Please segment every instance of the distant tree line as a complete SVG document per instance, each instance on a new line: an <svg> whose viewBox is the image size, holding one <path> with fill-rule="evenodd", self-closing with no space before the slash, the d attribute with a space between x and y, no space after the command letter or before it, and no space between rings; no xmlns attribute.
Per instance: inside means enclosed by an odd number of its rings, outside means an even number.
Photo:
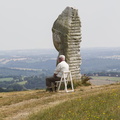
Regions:
<svg viewBox="0 0 120 120"><path fill-rule="evenodd" d="M39 75L40 73L40 71L28 70L21 70L8 68L4 67L0 67L0 79L1 77L12 76L22 76L20 75L26 76L35 75Z"/></svg>
<svg viewBox="0 0 120 120"><path fill-rule="evenodd" d="M13 76L12 77L13 79L9 81L0 81L0 92L5 92L16 91L20 91L32 89L44 89L46 85L45 84L46 74L42 73L44 74L40 74L38 77L37 75L33 76ZM8 78L12 76L7 76L2 77L1 75L1 79L3 78L6 77L5 78L9 77ZM23 84L20 83L24 82L23 83Z"/></svg>
<svg viewBox="0 0 120 120"><path fill-rule="evenodd" d="M116 70L116 72L119 72L120 70L120 60L118 59L108 59L94 58L87 58L82 60L81 69L82 74L84 74L96 72L100 72L104 70L104 71L108 71L108 70L112 72L112 71Z"/></svg>

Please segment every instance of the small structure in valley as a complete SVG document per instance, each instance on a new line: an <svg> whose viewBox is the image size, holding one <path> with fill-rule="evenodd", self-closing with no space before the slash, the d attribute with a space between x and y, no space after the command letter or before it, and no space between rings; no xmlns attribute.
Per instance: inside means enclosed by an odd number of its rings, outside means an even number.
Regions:
<svg viewBox="0 0 120 120"><path fill-rule="evenodd" d="M62 54L65 55L66 59L66 62L69 64L70 68L70 72L71 70L73 80L80 80L81 76L80 71L81 60L80 51L81 33L81 24L80 19L78 14L78 10L71 7L66 7L66 8L58 17L55 21L52 28L53 36L53 42L56 49L59 53L59 55L58 56Z"/></svg>

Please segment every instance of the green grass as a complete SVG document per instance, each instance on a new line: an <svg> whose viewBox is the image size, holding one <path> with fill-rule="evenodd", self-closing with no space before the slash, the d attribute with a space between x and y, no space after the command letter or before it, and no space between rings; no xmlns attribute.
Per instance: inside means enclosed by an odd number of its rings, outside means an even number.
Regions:
<svg viewBox="0 0 120 120"><path fill-rule="evenodd" d="M71 100L68 101L58 105L52 108L45 110L41 113L33 114L33 115L29 117L29 120L120 120L120 88L113 88L115 89L111 89L104 91L99 92L101 93L96 94L92 94L82 97L78 97L77 99Z"/></svg>
<svg viewBox="0 0 120 120"><path fill-rule="evenodd" d="M11 78L0 78L0 82L5 81L12 81L14 79L10 77Z"/></svg>
<svg viewBox="0 0 120 120"><path fill-rule="evenodd" d="M103 76L91 76L92 79L99 80L107 80L116 81L120 81L120 77L115 77Z"/></svg>
<svg viewBox="0 0 120 120"><path fill-rule="evenodd" d="M17 82L17 84L23 85L28 81L23 81L21 82Z"/></svg>

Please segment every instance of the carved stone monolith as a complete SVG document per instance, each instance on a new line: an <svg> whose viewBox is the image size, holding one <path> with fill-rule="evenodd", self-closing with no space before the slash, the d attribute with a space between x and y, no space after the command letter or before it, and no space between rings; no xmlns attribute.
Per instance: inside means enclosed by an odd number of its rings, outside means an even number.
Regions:
<svg viewBox="0 0 120 120"><path fill-rule="evenodd" d="M81 24L80 19L78 14L78 10L71 7L66 7L66 8L58 17L55 21L52 28L53 36L53 42L56 49L59 53L59 55L58 56L62 54L65 55L66 59L66 62L69 64L70 68L70 72L71 70L73 80L80 80L81 76L80 71L81 60L80 51L81 33Z"/></svg>

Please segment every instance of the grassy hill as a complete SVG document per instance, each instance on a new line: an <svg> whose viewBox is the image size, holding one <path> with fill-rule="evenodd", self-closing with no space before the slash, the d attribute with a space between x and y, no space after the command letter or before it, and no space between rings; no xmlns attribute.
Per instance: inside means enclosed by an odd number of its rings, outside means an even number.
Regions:
<svg viewBox="0 0 120 120"><path fill-rule="evenodd" d="M44 90L35 90L16 92L0 93L0 120L119 120L120 118L119 113L120 115L120 84L114 84L112 85L97 86L81 87L76 89L75 92L71 93L55 92L51 93L47 92Z"/></svg>

